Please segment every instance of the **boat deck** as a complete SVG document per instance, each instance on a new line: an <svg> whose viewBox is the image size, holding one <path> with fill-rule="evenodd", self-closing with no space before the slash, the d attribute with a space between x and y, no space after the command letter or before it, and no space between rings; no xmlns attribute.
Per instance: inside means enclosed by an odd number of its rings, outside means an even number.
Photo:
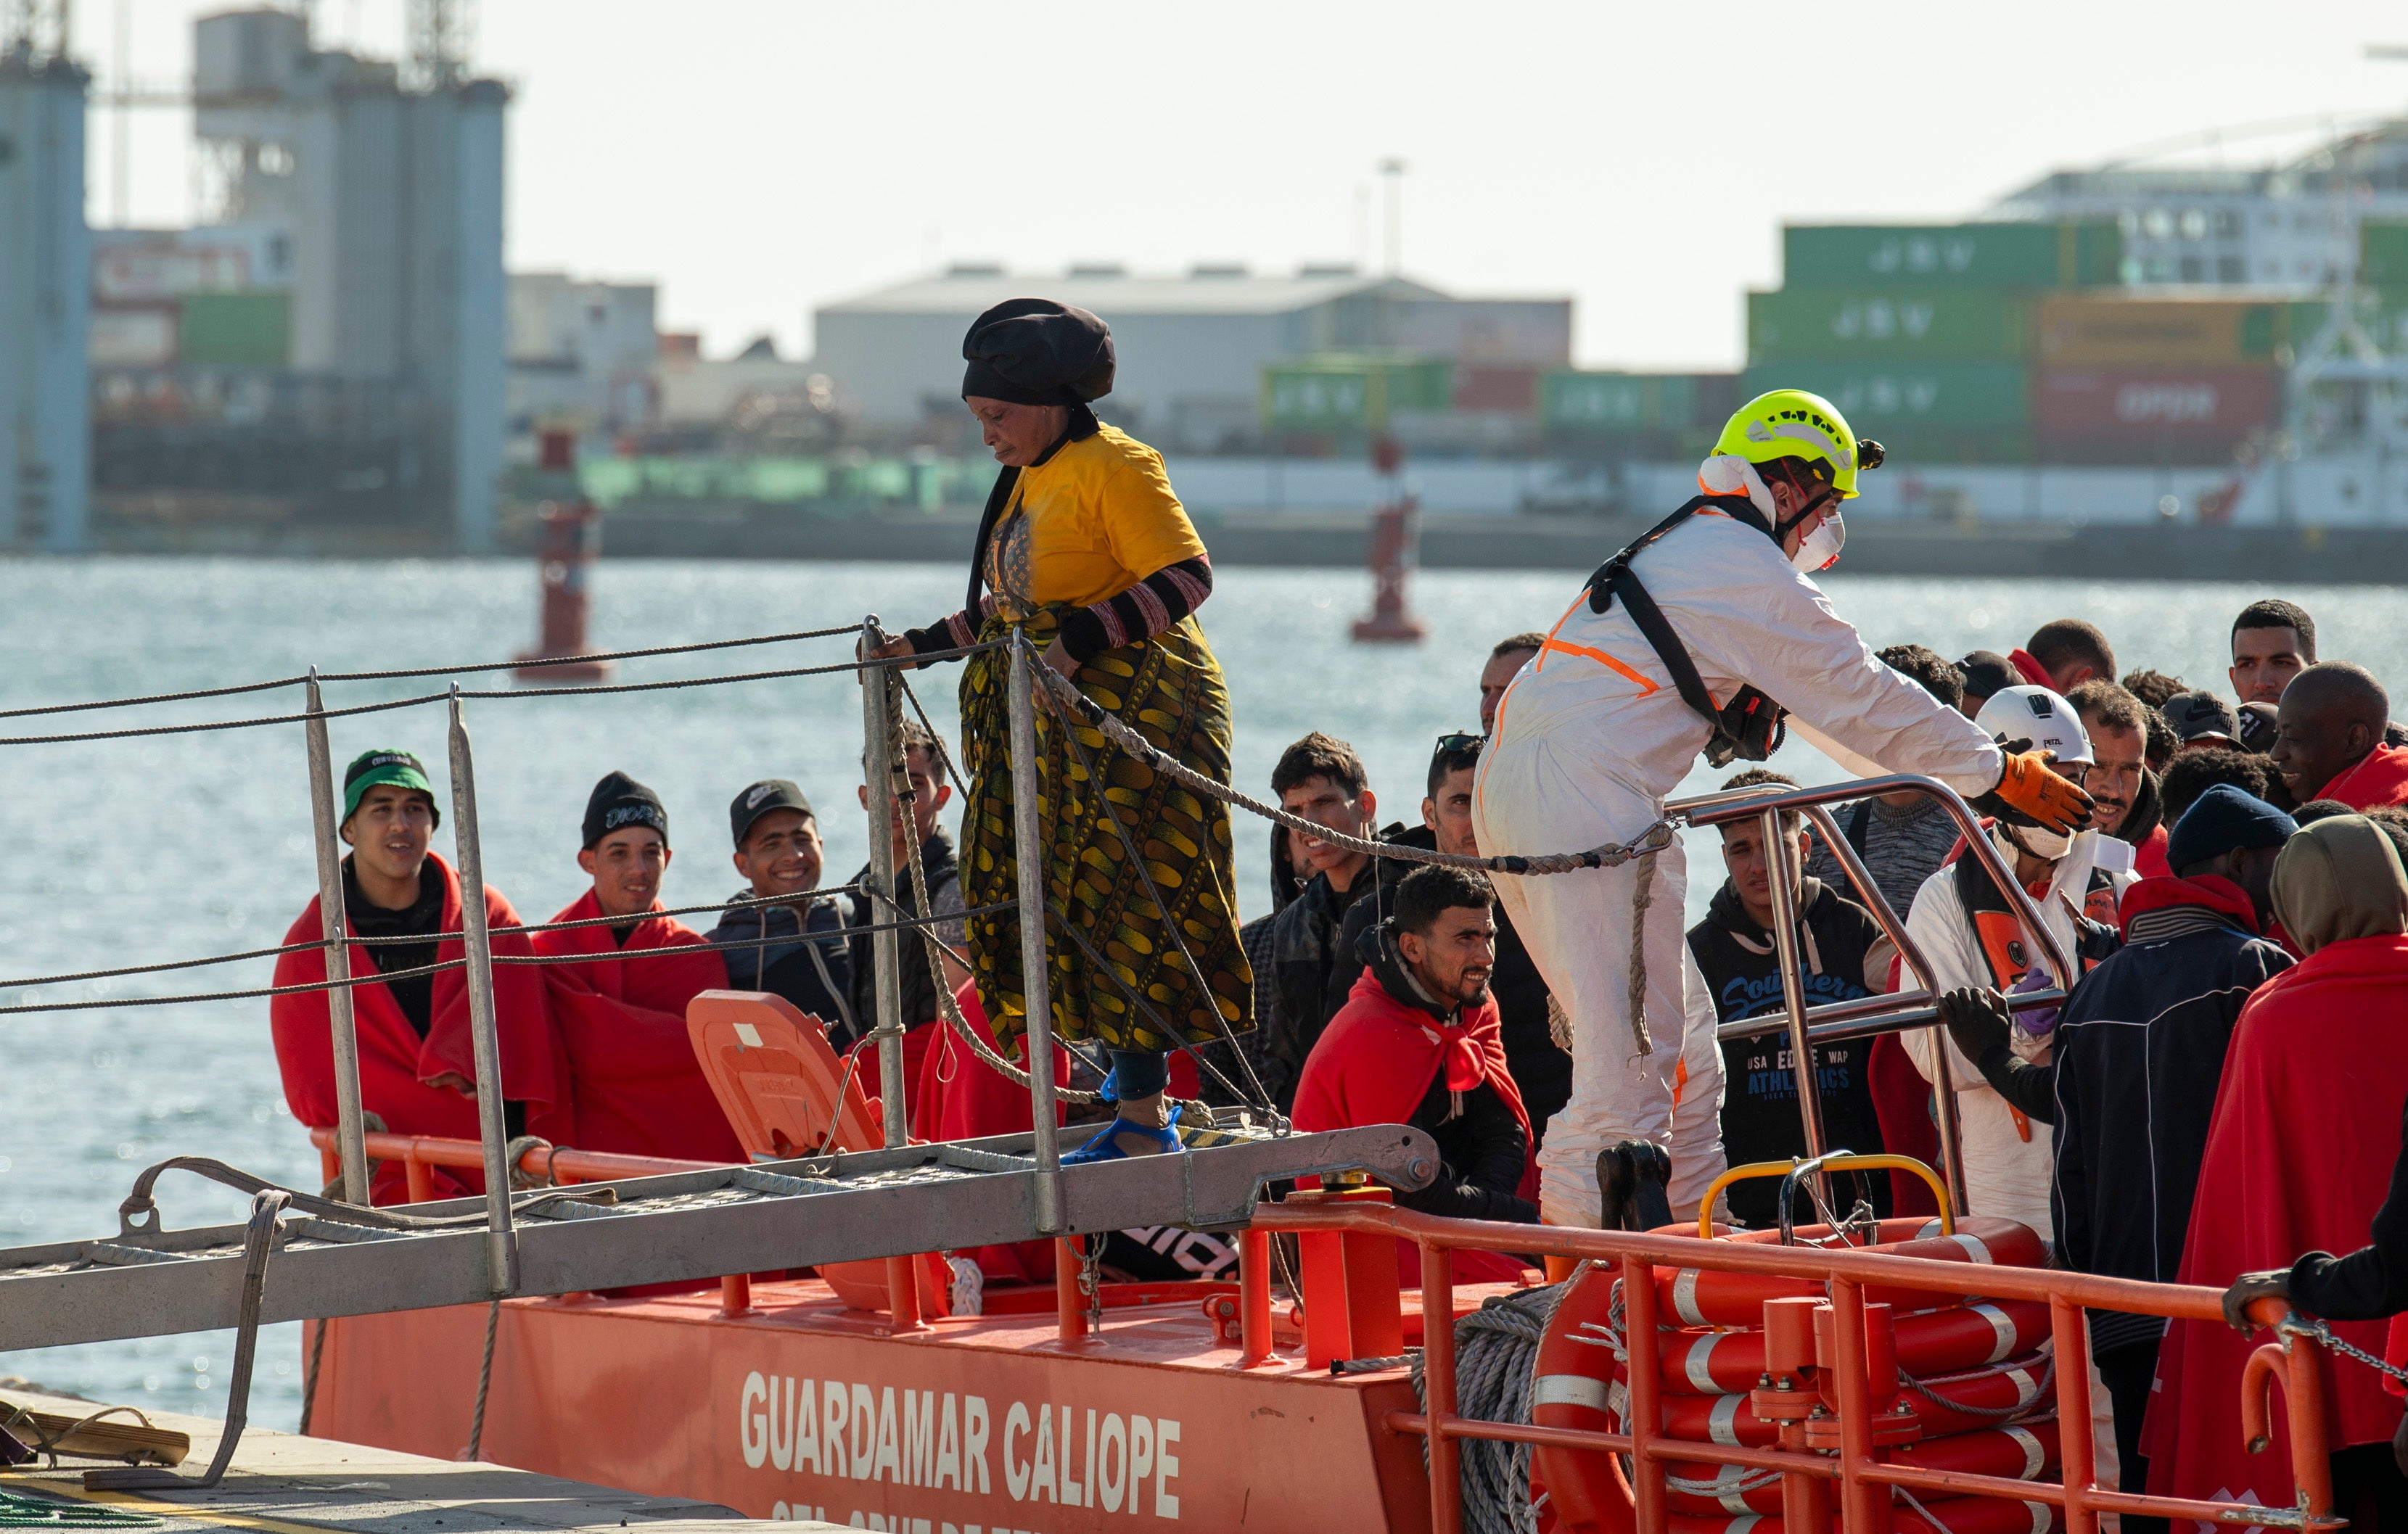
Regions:
<svg viewBox="0 0 2408 1534"><path fill-rule="evenodd" d="M353 1534L562 1534L626 1529L657 1534L740 1534L750 1525L726 1507L677 1497L650 1496L488 1463L469 1463L269 1430L254 1425L246 1431L223 1482L210 1490L161 1493L86 1491L80 1474L97 1461L72 1458L54 1470L29 1469L0 1474L0 1490L130 1511L160 1518L159 1534L212 1534L230 1528L273 1534L335 1530ZM215 1453L222 1424L209 1419L151 1411L152 1424L189 1434L193 1446L179 1472L196 1475ZM11 1387L5 1399L38 1412L79 1417L98 1409L93 1402L39 1395Z"/></svg>
<svg viewBox="0 0 2408 1534"><path fill-rule="evenodd" d="M1411 1376L1403 1367L1338 1376L1305 1366L1282 1314L1279 1357L1240 1371L1233 1319L1217 1325L1206 1306L1236 1298L1223 1285L1159 1285L1107 1311L1101 1333L1066 1343L1057 1333L1052 1285L990 1291L988 1313L896 1335L885 1316L845 1309L824 1282L754 1282L750 1314L724 1314L718 1291L638 1298L566 1297L504 1303L484 1446L493 1457L557 1473L719 1498L751 1515L919 1530L1075 1530L1143 1513L1207 1527L1422 1527L1427 1509L1418 1441L1386 1429L1386 1413L1418 1409ZM466 1439L483 1334L481 1305L347 1318L332 1324L319 1391L318 1427L341 1436L437 1454ZM1407 1345L1420 1342L1417 1294L1402 1295ZM1466 1312L1503 1285L1462 1285L1455 1295ZM419 1388L390 1388L405 1373Z"/></svg>

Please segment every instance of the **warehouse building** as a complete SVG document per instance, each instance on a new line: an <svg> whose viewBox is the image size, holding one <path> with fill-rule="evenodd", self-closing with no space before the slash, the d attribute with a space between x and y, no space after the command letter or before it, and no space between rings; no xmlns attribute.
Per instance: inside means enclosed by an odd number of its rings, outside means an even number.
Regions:
<svg viewBox="0 0 2408 1534"><path fill-rule="evenodd" d="M1571 340L1570 299L1465 299L1410 279L1365 276L1349 266L1308 266L1290 276L1262 275L1240 266L1198 264L1182 276L1135 276L1117 266L1078 266L1062 275L1009 274L996 265L957 264L946 272L818 309L815 367L833 379L846 406L866 428L901 431L960 416L961 337L975 316L1009 297L1043 296L1091 310L1112 325L1120 362L1111 417L1163 447L1210 452L1251 442L1261 433L1263 372L1280 360L1315 354L1396 353L1445 362L1460 375L1486 370L1526 376L1569 364Z"/></svg>

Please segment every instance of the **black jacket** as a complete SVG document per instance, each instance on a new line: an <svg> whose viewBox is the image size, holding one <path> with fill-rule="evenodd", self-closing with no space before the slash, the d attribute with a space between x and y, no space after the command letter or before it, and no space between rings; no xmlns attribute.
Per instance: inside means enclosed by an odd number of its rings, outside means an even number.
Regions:
<svg viewBox="0 0 2408 1534"><path fill-rule="evenodd" d="M821 1017L836 1048L847 1048L875 1021L851 1008L851 964L844 915L834 896L812 899L802 919L787 905L741 905L724 910L719 924L706 935L712 944L726 945L768 941L766 946L730 947L724 956L732 987L771 992L785 999L805 1014ZM731 900L752 900L752 890L739 890Z"/></svg>
<svg viewBox="0 0 2408 1534"><path fill-rule="evenodd" d="M1727 879L1711 902L1708 918L1690 930L1687 940L1714 1001L1719 1023L1767 1016L1768 1031L1722 1044L1727 1087L1721 1124L1729 1164L1784 1160L1807 1154L1792 1054L1787 1043L1780 972L1771 932L1750 918L1733 885ZM1809 1006L1867 996L1864 959L1882 933L1868 913L1811 876L1800 884L1800 952L1806 960L1805 999ZM1814 1064L1827 1145L1870 1155L1884 1149L1870 1081L1870 1040L1850 1040L1814 1046ZM1778 1184L1769 1178L1734 1184L1727 1195L1734 1216L1751 1227L1765 1228L1778 1221ZM1889 1214L1889 1178L1873 1175L1859 1184L1878 1214ZM1792 1217L1812 1223L1818 1218L1801 1188Z"/></svg>
<svg viewBox="0 0 2408 1534"><path fill-rule="evenodd" d="M1555 1043L1549 1020L1549 994L1544 981L1500 904L1494 913L1497 925L1496 965L1489 987L1498 1005L1501 1039L1510 1069L1530 1120L1534 1145L1542 1145L1546 1124L1570 1098L1572 1057ZM1362 934L1386 915L1395 885L1419 864L1395 859L1381 859L1375 899L1354 902L1341 924L1337 951L1352 959L1332 968L1324 1004L1331 1017L1362 971ZM1428 827L1393 828L1383 839L1395 845L1435 850L1437 838Z"/></svg>
<svg viewBox="0 0 2408 1534"><path fill-rule="evenodd" d="M2138 910L2127 919L2124 947L2081 979L2063 1007L2053 1035L2056 1138L2052 1201L2057 1262L2071 1271L2171 1283L2179 1267L2228 1044L2241 1011L2254 989L2293 963L2286 952L2207 905L2179 903ZM2093 1346L2100 1351L2161 1336L2164 1318L2092 1312ZM2182 881L2151 880L2134 892Z"/></svg>
<svg viewBox="0 0 2408 1534"><path fill-rule="evenodd" d="M2403 1112L2402 1144L2386 1200L2372 1220L2369 1245L2342 1258L2316 1251L2301 1257L2291 1268L2286 1291L2293 1303L2312 1314L2332 1320L2372 1320L2408 1311L2408 1112Z"/></svg>
<svg viewBox="0 0 2408 1534"><path fill-rule="evenodd" d="M1336 891L1324 874L1314 874L1293 899L1270 918L1272 1016L1262 1020L1261 1059L1269 1071L1263 1084L1283 1113L1291 1110L1303 1065L1360 969L1339 961L1340 925L1350 907L1357 903L1375 883L1376 867L1365 867L1346 892ZM1331 975L1344 971L1346 985L1331 989Z"/></svg>
<svg viewBox="0 0 2408 1534"><path fill-rule="evenodd" d="M919 928L897 930L900 1020L906 1030L939 1016L938 988L942 972L933 966ZM925 878L932 915L959 901L944 899L958 892L958 871L953 844L943 829L938 828L921 848L919 875ZM876 1026L874 936L864 931L849 938L850 996L853 1013L863 1030ZM898 868L896 903L905 915L916 915L913 869ZM871 901L866 893L847 896L847 926L872 925ZM871 872L867 865L849 882L865 884Z"/></svg>

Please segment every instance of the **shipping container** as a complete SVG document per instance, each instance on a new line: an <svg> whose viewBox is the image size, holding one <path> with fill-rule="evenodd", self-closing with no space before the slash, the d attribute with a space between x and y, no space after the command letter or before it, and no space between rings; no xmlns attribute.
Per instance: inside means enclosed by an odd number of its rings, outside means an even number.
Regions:
<svg viewBox="0 0 2408 1534"><path fill-rule="evenodd" d="M2063 368L2157 368L2232 365L2273 362L2289 331L2290 305L2272 300L2050 295L2039 301L2033 358L2038 365Z"/></svg>
<svg viewBox="0 0 2408 1534"><path fill-rule="evenodd" d="M1530 414L1537 409L1541 369L1534 367L1458 365L1453 369L1453 406L1457 411Z"/></svg>
<svg viewBox="0 0 2408 1534"><path fill-rule="evenodd" d="M1262 368L1259 403L1265 426L1278 431L1378 431L1385 428L1391 412L1399 409L1446 409L1453 404L1452 370L1447 362L1419 357L1375 354L1323 354L1283 360Z"/></svg>
<svg viewBox="0 0 2408 1534"><path fill-rule="evenodd" d="M2284 374L2271 365L2155 370L2077 369L2038 370L2033 376L2031 419L2035 436L2044 448L2058 442L2130 443L2141 448L2171 437L2202 440L2229 448L2280 419Z"/></svg>
<svg viewBox="0 0 2408 1534"><path fill-rule="evenodd" d="M93 368L122 369L156 369L173 366L176 361L179 322L177 307L173 305L131 306L96 305L92 311L88 334L88 353Z"/></svg>
<svg viewBox="0 0 2408 1534"><path fill-rule="evenodd" d="M1784 280L1787 285L1837 287L1896 283L2025 289L2111 286L2119 281L2124 244L2119 227L2113 221L1991 222L1950 225L1792 225L1784 230Z"/></svg>
<svg viewBox="0 0 2408 1534"><path fill-rule="evenodd" d="M1568 370L1546 374L1540 390L1540 418L1551 434L1572 439L1629 440L1643 436L1685 438L1698 431L1717 431L1738 405L1740 378L1736 374L1671 374Z"/></svg>
<svg viewBox="0 0 2408 1534"><path fill-rule="evenodd" d="M2031 311L2030 296L2020 291L1977 288L1833 288L1792 286L1779 291L1748 293L1748 345L1751 362L1819 358L1864 358L1869 360L1997 362L2021 360L2028 354Z"/></svg>
<svg viewBox="0 0 2408 1534"><path fill-rule="evenodd" d="M1843 360L1820 359L1752 366L1742 377L1742 395L1747 398L1776 389L1802 389L1827 397L1859 433L1888 442L1889 434L1903 426L1981 432L2023 432L2028 424L2028 370L2019 364L2000 362L1942 362L1893 366Z"/></svg>
<svg viewBox="0 0 2408 1534"><path fill-rule="evenodd" d="M284 367L290 359L290 297L285 292L197 292L182 299L178 341L179 359L187 366Z"/></svg>
<svg viewBox="0 0 2408 1534"><path fill-rule="evenodd" d="M2360 246L2358 282L2370 287L2408 287L2408 222L2365 220L2360 223Z"/></svg>

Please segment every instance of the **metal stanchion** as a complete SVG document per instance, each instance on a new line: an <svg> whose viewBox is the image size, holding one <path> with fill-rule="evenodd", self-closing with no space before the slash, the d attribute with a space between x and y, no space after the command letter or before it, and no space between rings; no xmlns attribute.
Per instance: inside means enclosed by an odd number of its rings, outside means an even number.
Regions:
<svg viewBox="0 0 2408 1534"><path fill-rule="evenodd" d="M470 743L463 714L457 683L450 690L449 743L458 874L462 893L464 950L476 1073L476 1095L488 1200L488 1271L490 1290L498 1298L515 1292L519 1280L518 1256L513 1233L502 1063L498 1042L488 913L484 894Z"/></svg>
<svg viewBox="0 0 2408 1534"><path fill-rule="evenodd" d="M367 1159L366 1156L357 1036L351 990L341 985L350 975L338 826L340 820L317 668L312 665L307 684L305 736L310 782L313 831L320 893L325 978L336 987L326 991L337 1110L337 1145L344 1200L366 1206L371 1200Z"/></svg>
<svg viewBox="0 0 2408 1534"><path fill-rule="evenodd" d="M891 817L897 811L897 742L895 723L896 686L891 667L865 668L861 676L865 723L865 775L870 850L869 909L872 924L891 924L905 914L895 898L897 878ZM909 1140L898 969L898 930L889 928L873 933L874 1023L885 1147L898 1147ZM884 637L876 614L864 618L863 655L873 654Z"/></svg>
<svg viewBox="0 0 2408 1534"><path fill-rule="evenodd" d="M1773 916L1773 936L1808 1158L1823 1157L1828 1148L1807 1020L1798 931L1798 889L1792 882L1790 846L1782 835L1781 811L1768 807L1758 817L1761 854L1767 860L1769 888ZM1819 1172L1814 1174L1816 1196L1828 1203L1829 1198L1828 1178Z"/></svg>
<svg viewBox="0 0 2408 1534"><path fill-rule="evenodd" d="M1014 806L1014 841L1025 1019L1026 1068L1030 1076L1036 1166L1036 1223L1039 1232L1059 1233L1065 1227L1054 1111L1054 1050L1045 922L1044 849L1040 832L1033 666L1040 663L1024 634L1014 631L1010 650L1009 704Z"/></svg>

